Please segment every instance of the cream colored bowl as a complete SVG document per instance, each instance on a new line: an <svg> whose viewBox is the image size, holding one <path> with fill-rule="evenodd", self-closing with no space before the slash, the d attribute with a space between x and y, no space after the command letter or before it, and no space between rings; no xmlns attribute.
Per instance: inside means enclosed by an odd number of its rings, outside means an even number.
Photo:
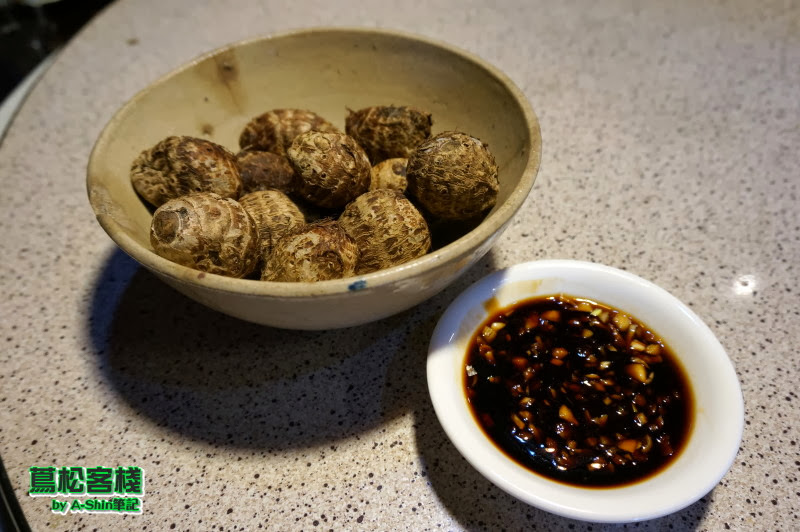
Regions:
<svg viewBox="0 0 800 532"><path fill-rule="evenodd" d="M379 30L322 28L300 31L234 44L204 55L145 88L116 113L99 137L89 161L87 183L89 199L100 224L121 249L177 290L205 305L241 319L277 327L301 329L324 329L359 325L400 312L436 294L481 258L504 230L529 193L540 165L541 138L538 121L524 96L504 74L473 55L444 44L409 35ZM480 138L490 146L499 166L500 193L496 207L477 228L455 241L423 257L393 268L352 278L314 283L280 283L228 278L183 267L155 255L149 243L150 212L131 186L128 169L137 154L169 135L188 135L207 138L237 152L239 132L252 117L273 108L303 108L315 111L343 129L346 110L381 104L414 105L432 112L435 132L456 129Z"/></svg>

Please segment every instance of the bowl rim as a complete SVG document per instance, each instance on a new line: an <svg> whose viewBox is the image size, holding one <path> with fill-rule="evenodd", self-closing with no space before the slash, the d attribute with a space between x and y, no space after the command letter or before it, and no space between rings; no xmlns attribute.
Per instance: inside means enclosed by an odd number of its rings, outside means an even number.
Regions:
<svg viewBox="0 0 800 532"><path fill-rule="evenodd" d="M413 275L435 270L476 248L508 223L527 198L539 169L541 160L541 132L538 119L526 97L511 79L496 67L472 53L447 43L408 32L360 27L331 27L322 26L298 29L240 40L204 53L163 75L138 92L115 112L100 134L91 152L87 169L86 185L90 203L100 225L121 249L141 264L163 276L201 286L205 289L254 297L266 296L295 299L308 297L333 296L346 292L377 288L408 279ZM531 141L527 161L519 182L505 201L489 214L478 226L462 237L435 251L403 264L375 272L342 279L313 282L273 282L234 278L203 272L171 262L131 238L103 205L104 194L97 155L110 143L112 132L138 102L154 87L165 83L174 76L191 68L201 62L236 48L260 42L321 33L358 34L368 37L392 37L413 41L442 49L484 70L507 90L522 111Z"/></svg>
<svg viewBox="0 0 800 532"><path fill-rule="evenodd" d="M509 494L533 506L564 517L595 522L622 523L657 518L680 510L694 503L714 488L731 467L740 447L744 425L744 407L741 388L733 363L714 334L696 313L664 289L629 272L595 263L572 260L542 260L518 264L489 274L466 289L445 310L432 334L426 366L428 390L437 417L446 434L461 455L483 476ZM726 410L719 425L724 429L712 435L720 439L714 444L713 456L704 457L697 471L696 482L683 482L681 477L667 474L687 453L687 449L700 447L708 443L689 440L671 465L655 475L636 483L610 488L583 488L560 483L527 470L500 451L485 435L474 418L463 392L463 365L466 354L464 343L489 315L488 304L504 286L515 294L502 296L514 302L541 295L558 294L559 290L536 293L542 280L553 278L586 284L584 274L612 282L626 283L626 288L667 305L669 316L692 326L703 346L703 358L719 372L719 381L714 383L714 396L724 399ZM656 489L660 493L667 491L669 496L656 500L645 500L645 508L628 503L631 496ZM696 465L697 457L688 457L680 466L680 471ZM694 428L699 423L698 418L704 407L695 406ZM517 287L519 282L528 283L529 289ZM563 290L580 298L582 294ZM627 504L613 505L619 499ZM692 387L696 391L698 387L695 381ZM500 307L512 304L503 302Z"/></svg>

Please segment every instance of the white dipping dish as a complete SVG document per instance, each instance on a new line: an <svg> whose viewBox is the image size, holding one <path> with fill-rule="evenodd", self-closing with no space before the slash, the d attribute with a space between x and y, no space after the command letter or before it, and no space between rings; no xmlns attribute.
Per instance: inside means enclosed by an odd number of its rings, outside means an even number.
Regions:
<svg viewBox="0 0 800 532"><path fill-rule="evenodd" d="M564 260L549 260L521 264L491 274L471 286L448 307L434 331L427 361L428 386L435 412L446 433L457 449L477 471L500 488L526 503L561 516L593 522L630 522L651 519L678 511L694 503L715 487L730 467L738 451L743 431L744 411L741 390L733 364L715 335L695 313L668 292L652 283L625 271L593 263ZM490 314L526 299L563 294L591 300L619 309L645 324L669 346L685 371L693 395L694 423L687 440L676 458L658 473L638 482L617 487L584 488L557 482L526 469L502 453L484 432L473 415L465 394L464 379L467 350L473 335Z"/></svg>

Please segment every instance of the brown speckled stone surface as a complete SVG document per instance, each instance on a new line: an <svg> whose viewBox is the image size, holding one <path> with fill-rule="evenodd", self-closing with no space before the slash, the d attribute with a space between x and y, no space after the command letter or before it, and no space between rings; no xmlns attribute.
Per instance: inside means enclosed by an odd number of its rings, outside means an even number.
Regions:
<svg viewBox="0 0 800 532"><path fill-rule="evenodd" d="M382 3L313 1L212 2L121 0L106 10L70 43L29 96L0 146L0 290L0 452L24 513L34 530L212 530L460 530L603 530L616 528L561 519L516 501L479 476L457 453L438 425L427 395L424 370L427 342L441 311L466 286L492 270L523 261L546 258L575 258L619 266L656 282L690 305L719 337L737 367L745 399L746 425L740 456L719 485L701 501L674 515L628 527L643 530L795 530L800 512L798 382L800 361L798 264L800 260L800 4L789 2L661 2L659 6L625 2L502 2L491 8L481 1L406 2L401 10ZM495 248L460 280L426 304L371 325L333 332L290 332L249 325L210 311L169 289L117 250L95 221L84 188L85 166L95 138L117 108L152 80L205 51L230 42L290 28L331 24L393 27L437 38L476 53L505 71L527 94L541 121L544 147L541 171L530 198ZM147 471L143 514L131 516L50 513L49 498L30 498L28 468L32 466L141 466Z"/></svg>

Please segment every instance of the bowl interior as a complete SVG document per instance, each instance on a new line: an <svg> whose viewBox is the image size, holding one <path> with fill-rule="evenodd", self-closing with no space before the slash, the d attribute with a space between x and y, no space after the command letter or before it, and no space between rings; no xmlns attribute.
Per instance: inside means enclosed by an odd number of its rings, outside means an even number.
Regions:
<svg viewBox="0 0 800 532"><path fill-rule="evenodd" d="M676 511L696 501L714 487L730 466L738 450L743 426L743 405L740 387L732 364L717 339L697 315L661 288L629 273L600 265L575 261L541 261L515 266L488 276L471 287L452 303L441 319L433 335L428 360L428 384L436 412L446 432L463 456L487 478L513 495L533 505L564 516L592 521L621 522L653 518ZM477 327L494 311L528 298L561 293L597 300L628 312L649 326L670 346L686 372L694 398L694 424L687 442L677 458L663 471L641 482L616 488L579 488L555 482L526 470L499 452L483 433L472 415L463 390L464 361L468 344Z"/></svg>
<svg viewBox="0 0 800 532"><path fill-rule="evenodd" d="M432 112L435 132L456 128L487 141L499 165L500 195L493 213L483 223L484 240L506 222L526 197L538 167L540 143L536 119L522 95L502 74L475 58L449 47L407 35L366 30L325 29L304 31L232 45L209 54L172 73L138 94L116 114L99 138L89 164L88 183L90 199L101 224L125 251L141 262L162 270L183 267L170 266L150 251L149 230L151 215L128 181L131 162L142 151L169 135L188 135L207 138L238 152L238 134L251 118L272 108L290 107L312 109L343 129L346 110L379 104L414 105Z"/></svg>

